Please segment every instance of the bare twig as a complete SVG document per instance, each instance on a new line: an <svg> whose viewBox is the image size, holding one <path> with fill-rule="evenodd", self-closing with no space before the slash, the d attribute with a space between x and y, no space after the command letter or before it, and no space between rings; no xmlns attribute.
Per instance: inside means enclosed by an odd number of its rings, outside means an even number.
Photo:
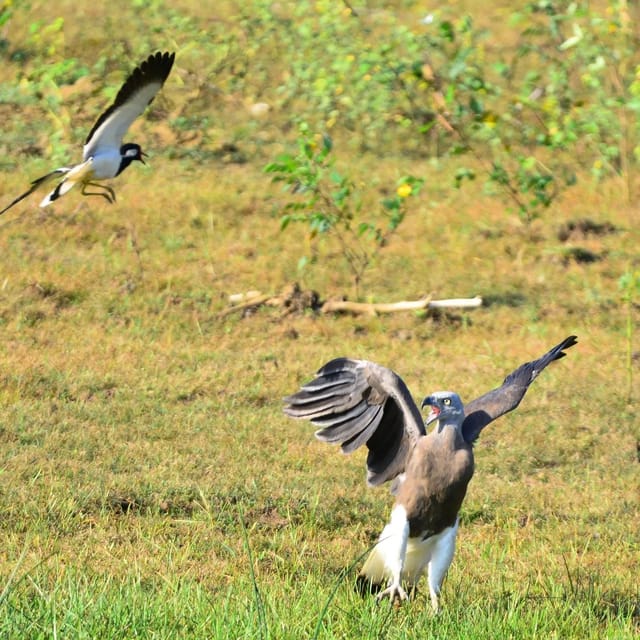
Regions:
<svg viewBox="0 0 640 640"><path fill-rule="evenodd" d="M218 314L218 317L224 317L240 311L254 307L258 307L268 303L275 297L268 295L259 294L259 292L250 292L258 295L250 296L245 300L226 309Z"/></svg>
<svg viewBox="0 0 640 640"><path fill-rule="evenodd" d="M366 303L343 300L330 300L323 303L319 310L324 313L344 312L358 314L367 314L372 315L397 312L449 308L479 308L482 304L482 298L477 296L473 298L461 298L434 300L427 298L411 301L402 301L390 303ZM219 313L217 317L223 317L252 308L264 305L276 307L286 307L291 301L293 297L303 294L295 284L279 295L273 296L255 291L228 296L233 305Z"/></svg>
<svg viewBox="0 0 640 640"><path fill-rule="evenodd" d="M474 298L465 298L437 300L431 300L427 298L414 301L403 301L392 303L363 303L339 300L325 302L321 309L323 313L340 312L349 312L359 314L367 314L374 315L382 313L390 313L402 311L413 311L425 309L448 308L476 308L482 306L482 300L479 296Z"/></svg>

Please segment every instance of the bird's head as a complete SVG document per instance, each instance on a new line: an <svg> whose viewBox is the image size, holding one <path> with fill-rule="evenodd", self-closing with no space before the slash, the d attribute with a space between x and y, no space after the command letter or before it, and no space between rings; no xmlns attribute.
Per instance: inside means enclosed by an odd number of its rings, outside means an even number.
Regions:
<svg viewBox="0 0 640 640"><path fill-rule="evenodd" d="M145 164L143 157L147 155L141 149L140 145L133 143L126 143L121 146L120 151L123 160L128 160L127 164L135 160L139 161Z"/></svg>
<svg viewBox="0 0 640 640"><path fill-rule="evenodd" d="M460 423L464 417L464 406L461 400L457 393L446 391L438 391L424 398L422 402L422 408L429 404L431 410L425 422L425 427L433 422L438 420L438 432L448 422Z"/></svg>

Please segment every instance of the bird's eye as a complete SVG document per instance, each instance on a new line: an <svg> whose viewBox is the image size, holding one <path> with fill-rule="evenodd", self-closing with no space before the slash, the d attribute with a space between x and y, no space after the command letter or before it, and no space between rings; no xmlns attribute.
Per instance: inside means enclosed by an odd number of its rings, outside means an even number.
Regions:
<svg viewBox="0 0 640 640"><path fill-rule="evenodd" d="M449 398L445 398L443 401L444 404L448 406L449 405L451 404L451 400Z"/></svg>

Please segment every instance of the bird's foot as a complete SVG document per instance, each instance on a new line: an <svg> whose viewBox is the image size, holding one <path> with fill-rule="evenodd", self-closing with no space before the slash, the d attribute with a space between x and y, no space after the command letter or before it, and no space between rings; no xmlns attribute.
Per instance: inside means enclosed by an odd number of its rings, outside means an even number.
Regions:
<svg viewBox="0 0 640 640"><path fill-rule="evenodd" d="M435 589L430 589L430 597L432 606L432 610L434 615L438 615L441 610L439 604L439 591L433 590Z"/></svg>
<svg viewBox="0 0 640 640"><path fill-rule="evenodd" d="M388 587L384 590L377 594L376 599L378 601L382 601L385 597L389 597L392 604L396 602L400 602L405 601L409 599L408 595L399 583L394 582Z"/></svg>

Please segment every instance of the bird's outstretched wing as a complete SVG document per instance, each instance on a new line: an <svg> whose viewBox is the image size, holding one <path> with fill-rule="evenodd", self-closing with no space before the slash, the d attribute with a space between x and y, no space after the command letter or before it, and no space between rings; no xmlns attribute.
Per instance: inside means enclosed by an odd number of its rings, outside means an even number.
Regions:
<svg viewBox="0 0 640 640"><path fill-rule="evenodd" d="M142 114L146 107L151 103L169 75L175 59L175 53L163 52L153 54L136 68L127 79L118 93L114 102L97 120L86 139L83 151L83 161L94 155L102 148L111 149L119 149L122 143L122 139L135 119Z"/></svg>
<svg viewBox="0 0 640 640"><path fill-rule="evenodd" d="M12 201L10 204L0 211L0 215L4 214L8 210L15 205L31 194L41 186L58 176L68 173L71 169L67 167L61 167L33 181L29 190L25 192Z"/></svg>
<svg viewBox="0 0 640 640"><path fill-rule="evenodd" d="M300 391L285 398L284 413L293 418L307 419L320 428L315 435L322 441L340 444L344 453L350 453L366 443L369 450L367 461L367 480L370 485L377 485L393 479L404 471L407 458L419 437L425 434L422 418L419 410L405 384L399 376L389 369L368 361L343 358L337 358L324 365L317 373L315 378L301 387Z"/></svg>
<svg viewBox="0 0 640 640"><path fill-rule="evenodd" d="M516 408L524 396L529 386L544 368L552 362L565 356L564 350L577 343L577 336L569 336L537 360L522 365L506 377L502 385L465 405L465 417L462 427L463 437L467 442L472 443L476 440L483 428L499 417Z"/></svg>

